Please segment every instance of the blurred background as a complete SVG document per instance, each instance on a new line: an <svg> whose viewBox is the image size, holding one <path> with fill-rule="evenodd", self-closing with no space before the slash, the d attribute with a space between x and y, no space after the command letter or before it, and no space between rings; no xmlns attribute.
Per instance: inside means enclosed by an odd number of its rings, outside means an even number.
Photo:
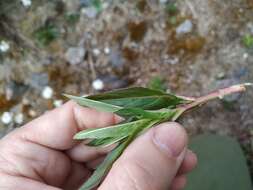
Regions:
<svg viewBox="0 0 253 190"><path fill-rule="evenodd" d="M127 1L119 0L0 0L0 136L4 135L15 128L42 114L46 111L62 105L64 101L62 93L81 95L94 93L131 86L144 86L188 96L199 96L207 93L215 89L239 83L253 81L253 0L131 0ZM204 133L209 133L232 137L238 140L246 160L248 169L253 173L253 90L249 89L245 94L236 94L219 101L214 101L203 107L186 115L180 122L184 125L191 136Z"/></svg>

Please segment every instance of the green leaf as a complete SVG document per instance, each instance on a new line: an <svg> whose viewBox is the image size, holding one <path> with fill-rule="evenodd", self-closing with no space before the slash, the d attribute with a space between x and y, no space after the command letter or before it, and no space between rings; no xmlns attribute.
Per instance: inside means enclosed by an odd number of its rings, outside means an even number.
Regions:
<svg viewBox="0 0 253 190"><path fill-rule="evenodd" d="M129 127L128 135L124 134L114 137L111 137L99 139L94 139L86 145L90 146L93 146L98 147L96 146L104 147L114 144L121 141L126 138L133 133L133 131L137 128L139 127L137 127L130 129ZM159 123L160 120L159 119L155 120L149 121L149 124L145 126L144 125L142 131L146 130L153 126L154 124ZM173 117L172 115L171 117Z"/></svg>
<svg viewBox="0 0 253 190"><path fill-rule="evenodd" d="M190 143L190 149L196 153L198 157L198 163L197 168L190 173L188 177L188 184L185 190L252 190L252 186L249 173L247 166L245 157L241 148L238 142L234 139L229 137L223 136L205 134L193 138Z"/></svg>
<svg viewBox="0 0 253 190"><path fill-rule="evenodd" d="M119 157L127 146L136 138L143 129L144 128L152 126L154 123L154 121L149 121L151 122L141 125L140 125L137 127L135 129L127 139L116 147L112 152L108 154L104 161L100 164L93 174L80 189L81 190L90 190L96 187L100 184L103 179L107 174L111 168L113 164Z"/></svg>
<svg viewBox="0 0 253 190"><path fill-rule="evenodd" d="M158 76L157 76L155 77L154 77L149 81L148 86L149 89L158 90L162 91L163 92L167 91L166 90L166 86L163 79Z"/></svg>
<svg viewBox="0 0 253 190"><path fill-rule="evenodd" d="M242 41L245 47L248 48L253 48L253 35L248 34L244 36L243 37Z"/></svg>
<svg viewBox="0 0 253 190"><path fill-rule="evenodd" d="M102 128L90 129L84 130L78 133L74 136L74 139L101 139L111 137L127 137L136 127L146 124L151 121L147 119L141 119L143 120L132 121L134 122L125 123L108 127Z"/></svg>
<svg viewBox="0 0 253 190"><path fill-rule="evenodd" d="M113 105L105 103L98 101L93 100L83 97L79 97L71 95L64 94L67 98L71 99L78 103L79 105L88 107L97 109L97 110L105 112L115 112L121 109L122 109L122 108L116 105Z"/></svg>
<svg viewBox="0 0 253 190"><path fill-rule="evenodd" d="M90 146L99 147L97 146L101 147L104 147L109 146L118 142L124 139L125 138L126 138L125 134L124 136L115 137L111 137L100 139L94 139L86 145Z"/></svg>
<svg viewBox="0 0 253 190"><path fill-rule="evenodd" d="M128 144L128 140L123 143L118 145L113 151L109 153L103 162L97 168L93 174L80 189L81 190L90 190L98 186L105 176L109 171L113 164L121 154Z"/></svg>
<svg viewBox="0 0 253 190"><path fill-rule="evenodd" d="M87 98L92 100L99 101L109 104L126 108L139 108L149 110L159 109L164 108L170 106L176 106L180 104L189 103L189 100L184 99L180 97L178 97L172 94L168 94L161 91L149 89L147 88L138 87L134 87L134 88L123 89L112 91L86 97Z"/></svg>
<svg viewBox="0 0 253 190"><path fill-rule="evenodd" d="M101 12L102 10L103 9L101 0L93 0L91 1L93 6L95 7L98 12Z"/></svg>
<svg viewBox="0 0 253 190"><path fill-rule="evenodd" d="M139 119L147 118L148 119L157 120L161 120L166 119L171 117L175 114L175 110L168 109L164 109L157 111L149 111L138 108L124 108L116 112L115 113L120 116L126 118L133 117L133 116Z"/></svg>

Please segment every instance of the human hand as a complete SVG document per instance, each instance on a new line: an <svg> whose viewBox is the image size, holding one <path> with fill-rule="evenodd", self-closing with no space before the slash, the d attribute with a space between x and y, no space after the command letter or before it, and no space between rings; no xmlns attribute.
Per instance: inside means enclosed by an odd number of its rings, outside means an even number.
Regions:
<svg viewBox="0 0 253 190"><path fill-rule="evenodd" d="M22 127L17 129L10 133L0 140L0 190L8 190L76 190L89 177L96 166L103 158L110 149L89 147L83 143L79 143L72 139L76 133L87 128L94 128L103 127L115 124L119 121L118 117L112 114L99 112L93 109L85 108L79 106L73 102L69 102L61 107L47 113ZM191 151L187 150L187 136L183 128L176 123L165 123L151 129L146 133L136 139L124 152L120 158L116 161L107 177L98 189L101 190L145 190L149 189L160 190L170 189L177 190L182 189L185 185L186 181L185 174L193 169L197 162L196 156Z"/></svg>

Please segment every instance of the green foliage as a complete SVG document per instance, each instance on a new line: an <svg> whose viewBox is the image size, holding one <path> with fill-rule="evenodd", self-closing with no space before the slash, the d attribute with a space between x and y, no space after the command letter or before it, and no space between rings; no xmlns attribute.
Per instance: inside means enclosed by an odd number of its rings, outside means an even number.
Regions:
<svg viewBox="0 0 253 190"><path fill-rule="evenodd" d="M176 4L174 3L169 3L167 4L165 9L168 14L173 15L177 14L178 12L178 8Z"/></svg>
<svg viewBox="0 0 253 190"><path fill-rule="evenodd" d="M99 147L106 147L116 143L126 138L125 136L118 136L116 137L111 137L98 139L94 139L87 144L88 146Z"/></svg>
<svg viewBox="0 0 253 190"><path fill-rule="evenodd" d="M98 12L101 12L102 10L102 4L101 0L91 0L92 5L96 8Z"/></svg>
<svg viewBox="0 0 253 190"><path fill-rule="evenodd" d="M173 111L169 109L164 109L157 111L151 111L145 110L138 108L124 108L116 112L115 113L120 116L126 118L145 119L143 118L150 119L156 119L163 120L174 115L174 111Z"/></svg>
<svg viewBox="0 0 253 190"><path fill-rule="evenodd" d="M110 104L127 108L139 108L149 110L154 110L159 109L170 106L174 106L188 102L187 100L178 97L172 94L168 94L164 92L159 91L146 88L138 87L133 87L135 88L124 89L108 92L97 95L88 96L87 98L90 99Z"/></svg>
<svg viewBox="0 0 253 190"><path fill-rule="evenodd" d="M53 41L58 38L60 34L59 33L58 29L53 25L52 24L48 24L38 29L34 32L34 35L38 43L43 46L47 46L48 45Z"/></svg>
<svg viewBox="0 0 253 190"><path fill-rule="evenodd" d="M192 139L190 144L190 148L197 154L198 158L198 166L193 172L189 174L186 190L240 190L250 190L252 189L249 172L247 167L245 158L241 149L237 141L231 138L223 136L211 135L201 135Z"/></svg>
<svg viewBox="0 0 253 190"><path fill-rule="evenodd" d="M165 91L163 92L165 92L167 88L166 87L165 83L163 79L157 76L155 77L154 77L150 80L148 84L148 88L155 90Z"/></svg>
<svg viewBox="0 0 253 190"><path fill-rule="evenodd" d="M89 179L80 189L81 190L89 190L93 189L97 186L98 186L100 182L101 182L104 177L108 172L112 166L113 164L121 154L124 150L128 144L126 140L124 143L118 145L112 152L108 154L103 162L98 167L93 174Z"/></svg>
<svg viewBox="0 0 253 190"><path fill-rule="evenodd" d="M128 136L131 135L132 131L134 131L136 127L149 123L149 120L147 119L141 119L143 120L132 121L134 122L125 123L104 128L94 129L89 129L82 131L78 133L74 136L74 139L80 139L78 140L85 139L100 139L118 137L123 138Z"/></svg>
<svg viewBox="0 0 253 190"><path fill-rule="evenodd" d="M88 107L93 108L95 108L100 111L107 112L115 112L121 110L119 109L123 109L121 107L114 105L105 103L100 101L99 103L99 101L95 101L91 99L83 97L79 97L70 95L67 95L65 94L66 97L75 101L79 104L79 105Z"/></svg>
<svg viewBox="0 0 253 190"><path fill-rule="evenodd" d="M242 41L245 47L248 48L253 48L253 35L248 34L244 36L243 37Z"/></svg>
<svg viewBox="0 0 253 190"><path fill-rule="evenodd" d="M93 174L88 180L80 189L81 190L89 190L93 189L100 184L100 183L109 171L113 164L118 158L129 144L139 135L139 133L143 131L143 127L148 128L153 126L154 124L154 122L150 122L149 124L145 125L142 124L138 126L136 126L136 128L128 138L117 146L112 152L108 154L103 162L98 167Z"/></svg>
<svg viewBox="0 0 253 190"><path fill-rule="evenodd" d="M162 91L138 87L125 89L121 89L113 91L85 97L79 97L68 95L65 96L76 101L79 105L94 108L101 111L111 112L117 114L125 119L122 123L110 127L94 129L88 129L80 132L75 135L74 138L80 140L87 139L89 140L88 145L93 146L107 146L118 142L118 146L110 153L107 156L103 163L99 166L88 180L81 188L80 190L90 190L99 185L110 169L113 163L114 163L124 150L136 137L155 125L164 121L174 121L186 111L203 104L208 101L234 92L240 92L245 90L245 85L238 85L234 86L214 92L209 95L195 99L183 97L168 93L162 92Z"/></svg>
<svg viewBox="0 0 253 190"><path fill-rule="evenodd" d="M169 24L174 25L176 25L178 21L177 22L177 17L175 16L171 16L171 18L170 16L168 20Z"/></svg>
<svg viewBox="0 0 253 190"><path fill-rule="evenodd" d="M78 13L66 13L64 16L66 21L68 21L66 22L72 25L76 24L79 20L80 18L80 14Z"/></svg>

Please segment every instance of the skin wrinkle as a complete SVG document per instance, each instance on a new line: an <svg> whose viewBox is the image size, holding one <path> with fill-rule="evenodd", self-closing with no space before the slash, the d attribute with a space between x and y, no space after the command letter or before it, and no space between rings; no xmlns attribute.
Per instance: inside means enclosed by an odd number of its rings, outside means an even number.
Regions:
<svg viewBox="0 0 253 190"><path fill-rule="evenodd" d="M153 187L154 183L150 183L152 180L153 179L157 178L146 168L136 160L131 160L132 164L133 162L136 167L137 165L137 169L138 171L142 171L141 173L147 174L145 175L145 179L149 179L151 180L147 180L148 186L149 188L152 187L151 190L155 190L159 188Z"/></svg>
<svg viewBox="0 0 253 190"><path fill-rule="evenodd" d="M27 178L33 179L42 182L46 183L45 182L45 181L41 176L37 170L32 167L30 169L25 167L26 171L28 170L29 175L25 174L23 169L20 168L19 164L15 164L18 163L22 163L20 164L24 166L27 166L27 164L22 164L23 163L28 161L28 166L32 163L36 162L39 163L38 160L35 159L27 156L27 155L17 152L13 151L15 152L10 153L13 154L8 157L12 158L13 156L17 158L13 160L12 164L16 166L15 168L17 169L17 174L16 176L29 177ZM17 149L14 147L13 150L19 150L20 150L18 146ZM23 143L21 142L20 144L23 144L24 142ZM16 162L16 160L20 160L18 161ZM12 151L12 148L10 148L11 149Z"/></svg>
<svg viewBox="0 0 253 190"><path fill-rule="evenodd" d="M9 151L13 149L16 150L14 146L14 148L12 148L13 144L11 144L12 146L11 145L7 152L4 153L6 154L0 154L1 155L1 159L2 157L8 164L9 162L9 165L13 167L10 167L14 170L10 171L6 171L6 169L9 170L6 168L2 168L4 172L10 174L12 176L19 176L19 175L23 176L23 174L21 173L19 168L15 161L16 160L8 159L3 155L7 155L8 158L8 154L10 154L9 158L12 158L11 154L13 154ZM2 148L2 150L4 146L5 148L5 145L3 145ZM2 152L4 152L3 149ZM18 148L17 150L19 150ZM6 166L5 164L4 166Z"/></svg>
<svg viewBox="0 0 253 190"><path fill-rule="evenodd" d="M7 159L2 155L0 153L0 172L1 174L1 172L5 174L13 176L17 176L19 174L14 174L10 171L6 171L8 170L13 170L14 172L14 167L12 165L8 160L9 159ZM6 170L6 166L11 168L13 169L8 169ZM3 164L1 164L1 163L5 163ZM5 168L2 167L5 166Z"/></svg>
<svg viewBox="0 0 253 190"><path fill-rule="evenodd" d="M133 190L141 190L141 189L138 184L138 183L135 178L132 178L134 177L130 174L132 173L129 169L126 164L122 164L121 166L123 167L123 171L121 172L124 172L125 171L127 176L129 177L127 177L129 180L129 184L132 184L134 188Z"/></svg>
<svg viewBox="0 0 253 190"><path fill-rule="evenodd" d="M28 166L30 165L31 167L24 169L17 169L20 168L19 165L16 164L16 158L15 161L11 162L11 165L15 165L15 171L16 169L15 175L12 174L12 176L19 176L27 177L34 180L41 182L46 183L46 180L39 174L44 173L49 173L52 168L49 168L49 166L54 166L59 161L52 158L54 157L51 157L51 159L36 159L36 157L30 157L25 154L23 154L15 151L11 153L10 158L11 158L14 156L21 161L17 162L24 166ZM17 144L25 144L29 146L33 146L34 144L33 142L27 139L24 139L25 136L23 134L22 137L20 135L20 140L21 142ZM48 148L42 145L36 144L34 145L40 146L43 148L48 149ZM16 150L20 150L20 149L17 145L17 149L16 147L10 149ZM50 162L48 161L52 162L53 159L53 163L48 163ZM28 164L22 164L23 163L30 163ZM69 169L66 170L70 170L70 166L69 165ZM61 186L64 182L63 180L62 184L60 184ZM24 171L28 171L26 172L24 174ZM29 173L29 175L25 174L28 173ZM69 158L67 157L66 157L67 159Z"/></svg>
<svg viewBox="0 0 253 190"><path fill-rule="evenodd" d="M70 117L70 120L74 122L71 127L65 127L65 129L71 130L65 133L69 134L67 133L73 134L71 133L75 134L81 130L78 121L79 121L75 113L75 107L77 106L72 106L70 111L68 113ZM40 119L40 118L49 116L53 114L57 111L56 110L52 110L45 113L39 118L36 119L25 125L21 128L17 129L18 130L23 130L21 129L27 127L27 128L31 127L35 127L37 126L32 126L37 122L36 120ZM39 142L32 140L33 138L30 137L30 133L22 133L23 132L19 133L19 135L20 138L25 140L26 141L32 142L32 143L40 145L47 148L51 148L44 145ZM77 141L70 147L62 148L58 148L58 150L62 150L63 151L68 149L71 148L78 143ZM58 113L58 117L61 117L62 113L63 114L65 113L63 111ZM66 138L65 142L69 141L69 138ZM63 138L67 135L60 137ZM56 108L59 109L61 108ZM35 135L37 135L36 133ZM62 141L64 141L63 139Z"/></svg>

